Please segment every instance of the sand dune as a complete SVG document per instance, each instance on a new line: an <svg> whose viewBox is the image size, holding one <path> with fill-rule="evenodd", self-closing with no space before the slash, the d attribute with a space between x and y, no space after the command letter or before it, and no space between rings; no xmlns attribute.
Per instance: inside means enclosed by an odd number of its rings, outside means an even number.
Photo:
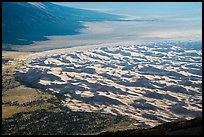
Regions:
<svg viewBox="0 0 204 137"><path fill-rule="evenodd" d="M66 50L62 52L50 54L38 54L38 56L34 55L30 57L30 63L17 72L17 77L26 84L34 86L38 88L42 88L48 91L57 93L63 96L62 103L68 108L74 111L84 111L88 112L99 111L102 113L109 113L115 115L125 115L140 121L137 126L154 126L166 122L172 121L183 118L186 119L202 115L202 95L201 91L202 77L202 63L200 62L202 53L201 50L193 50L192 47L182 46L189 43L182 42L169 42L144 44L138 45L133 42L124 44L126 46L115 44L112 48L110 44L106 47L86 50L80 50L74 51ZM191 53L187 57L183 57L183 52ZM197 60L193 59L197 56ZM192 54L194 53L201 53L199 54ZM194 43L189 44L193 45Z"/></svg>

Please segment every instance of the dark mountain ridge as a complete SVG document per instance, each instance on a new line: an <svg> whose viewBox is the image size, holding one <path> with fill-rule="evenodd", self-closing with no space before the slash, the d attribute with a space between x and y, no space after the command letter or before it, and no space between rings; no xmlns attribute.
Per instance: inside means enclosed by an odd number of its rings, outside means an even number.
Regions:
<svg viewBox="0 0 204 137"><path fill-rule="evenodd" d="M46 36L57 35L69 35L80 34L79 30L84 27L80 22L87 21L91 22L94 21L108 21L119 20L122 16L105 13L94 11L74 8L61 6L48 2L2 2L2 39L3 49L9 49L9 45L24 45L31 44L35 41L47 40Z"/></svg>

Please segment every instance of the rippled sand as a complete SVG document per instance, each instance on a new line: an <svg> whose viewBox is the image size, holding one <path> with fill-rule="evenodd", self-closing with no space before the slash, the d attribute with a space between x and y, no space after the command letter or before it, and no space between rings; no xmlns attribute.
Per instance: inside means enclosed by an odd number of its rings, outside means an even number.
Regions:
<svg viewBox="0 0 204 137"><path fill-rule="evenodd" d="M192 42L174 42L169 42L145 44L135 44L132 42L124 44L115 44L112 48L111 46L89 50L79 50L73 51L67 50L59 50L58 53L33 55L29 58L30 63L22 68L17 74L21 81L36 87L41 88L54 93L63 95L62 103L67 107L74 111L98 112L116 115L126 115L139 121L137 126L154 126L166 122L182 119L190 119L202 114L202 64L201 58L202 54L201 49L195 47L201 47L202 43Z"/></svg>

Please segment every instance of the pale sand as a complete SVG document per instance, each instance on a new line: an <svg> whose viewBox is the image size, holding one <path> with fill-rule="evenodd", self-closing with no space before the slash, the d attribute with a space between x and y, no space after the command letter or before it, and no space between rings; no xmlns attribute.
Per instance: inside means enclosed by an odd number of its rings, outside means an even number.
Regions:
<svg viewBox="0 0 204 137"><path fill-rule="evenodd" d="M135 44L130 42L125 44L131 46L123 46L115 47L117 44L108 47L109 50L117 50L121 47L121 51L130 53L131 56L124 56L122 54L113 54L105 52L98 48L92 50L76 50L76 51L69 49L48 51L34 54L29 56L29 58L38 58L46 56L46 60L43 62L47 65L51 64L57 67L52 67L41 65L28 65L23 70L25 74L30 68L35 68L41 70L49 70L46 74L51 74L61 79L64 82L56 81L58 80L52 81L44 80L40 79L40 84L45 85L55 84L59 85L68 84L74 79L85 80L88 84L79 81L70 84L80 89L82 86L85 90L82 91L77 89L69 89L66 91L60 91L64 89L55 88L55 87L48 89L54 92L61 93L63 92L66 99L61 103L73 111L98 112L116 115L124 115L133 118L150 126L154 126L160 124L162 120L168 122L181 118L192 118L196 111L199 113L203 110L199 108L202 106L196 103L203 101L200 97L199 90L190 86L181 85L183 88L190 92L198 93L197 101L193 100L189 101L192 96L184 93L175 92L162 90L160 85L151 84L157 88L157 90L142 86L142 81L139 86L130 85L128 86L123 85L123 83L134 82L143 77L147 78L149 81L161 84L166 84L166 86L177 86L178 81L168 76L164 76L145 74L140 74L139 69L150 66L158 69L176 72L187 76L192 75L201 79L192 82L199 84L202 83L202 78L185 71L179 71L181 68L186 69L186 67L181 65L181 67L173 67L170 65L158 65L160 64L153 65L148 63L150 62L159 61L161 64L163 61L167 61L174 65L179 65L185 62L177 62L165 60L161 58L152 56L146 56L138 51L130 44ZM53 55L60 55L61 58L68 60L76 67L92 68L95 69L96 73L92 74L84 72L63 72L59 66L61 65L66 67L67 64L55 58L50 57ZM69 91L69 90L73 90L75 94L79 95L83 98L95 98L99 103L94 104L73 98ZM136 63L138 67L130 70L123 70L124 66L120 66L115 64L120 63L119 59L124 61L129 66ZM178 108L182 106L186 110L185 114L177 114L172 111L172 106L174 109L174 105L178 106ZM172 60L180 54L171 51L165 54L172 58ZM145 46L144 47L139 47L146 51L150 51L156 53L161 53L154 50L156 49ZM93 53L94 52L104 53L115 58L115 60L112 60L108 57ZM108 63L116 66L116 68L106 67L102 66ZM66 54L74 54L81 59L72 58ZM136 57L143 62L135 62L131 59ZM93 85L98 83L101 87L92 87L89 85ZM93 63L84 66L80 64L91 62ZM110 77L106 77L100 76L100 74L105 74ZM125 77L121 75L128 75L133 77ZM101 59L101 60L92 58L93 56ZM160 118L155 120L154 116ZM129 50L131 49L136 51L134 52ZM83 54L77 54L79 51ZM115 77L119 79L110 79ZM144 56L147 60L142 59ZM116 80L120 80L119 84ZM181 105L177 103L182 102ZM172 101L170 97L173 97ZM129 60L124 60L124 58ZM134 102L136 106L134 107Z"/></svg>

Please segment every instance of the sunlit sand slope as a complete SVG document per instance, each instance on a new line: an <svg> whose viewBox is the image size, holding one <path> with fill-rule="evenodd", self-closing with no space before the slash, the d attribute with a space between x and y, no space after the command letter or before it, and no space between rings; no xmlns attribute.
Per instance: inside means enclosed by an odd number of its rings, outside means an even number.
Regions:
<svg viewBox="0 0 204 137"><path fill-rule="evenodd" d="M201 61L202 51L201 42L164 42L162 43L153 43L141 45L134 44L118 45L111 47L106 47L89 50L65 51L61 53L50 55L45 54L41 56L29 58L29 64L22 67L17 73L18 79L29 86L39 88L59 96L64 106L74 111L96 112L109 113L115 115L126 115L139 121L136 126L151 127L161 123L184 119L191 119L198 116L201 116L202 112L202 59Z"/></svg>

